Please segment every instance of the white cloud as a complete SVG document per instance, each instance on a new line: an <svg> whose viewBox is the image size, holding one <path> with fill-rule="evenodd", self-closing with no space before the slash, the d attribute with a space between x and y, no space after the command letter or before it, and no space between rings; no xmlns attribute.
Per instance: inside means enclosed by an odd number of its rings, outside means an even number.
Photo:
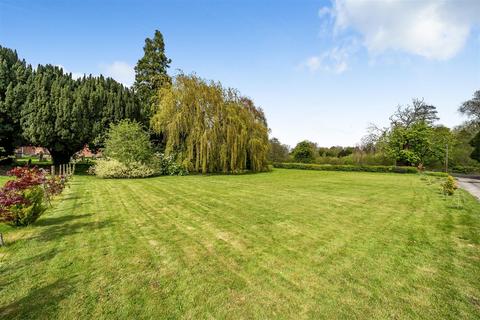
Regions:
<svg viewBox="0 0 480 320"><path fill-rule="evenodd" d="M84 73L74 72L72 72L67 69L62 65L57 64L56 66L62 68L65 74L66 73L70 73L72 74L72 78L74 79L78 79L84 76Z"/></svg>
<svg viewBox="0 0 480 320"><path fill-rule="evenodd" d="M351 41L341 46L337 46L323 52L317 56L312 56L307 59L302 65L312 72L323 71L336 74L341 74L347 70L348 70L348 64L350 57L356 50L355 41Z"/></svg>
<svg viewBox="0 0 480 320"><path fill-rule="evenodd" d="M127 86L131 86L134 82L135 78L135 74L134 67L125 62L121 61L114 61L113 63L106 65L101 65L102 72L108 77L110 77Z"/></svg>
<svg viewBox="0 0 480 320"><path fill-rule="evenodd" d="M346 0L333 0L332 7L321 8L319 14L321 18L330 18L330 22L333 26L332 35L338 36L347 31L352 30L358 33L364 46L374 55L381 54L390 50L399 51L421 56L429 59L442 60L450 59L460 52L464 46L473 27L480 22L480 0L447 0L443 1L435 0L408 1L396 0L374 1Z"/></svg>
<svg viewBox="0 0 480 320"><path fill-rule="evenodd" d="M305 66L312 72L314 72L318 70L321 65L321 61L319 57L317 56L312 56L305 61Z"/></svg>

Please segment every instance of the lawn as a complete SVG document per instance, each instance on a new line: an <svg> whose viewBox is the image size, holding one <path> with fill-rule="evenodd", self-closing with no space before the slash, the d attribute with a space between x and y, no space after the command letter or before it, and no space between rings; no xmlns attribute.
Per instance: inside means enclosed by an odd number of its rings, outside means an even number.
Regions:
<svg viewBox="0 0 480 320"><path fill-rule="evenodd" d="M458 197L444 199L434 178L421 179L419 175L306 171L277 169L272 172L254 175L165 177L131 180L104 180L87 176L76 176L59 201L34 225L23 229L2 228L8 245L0 249L0 318L35 319L66 318L70 319L255 318L263 319L380 318L464 319L480 317L480 204L461 190Z"/></svg>

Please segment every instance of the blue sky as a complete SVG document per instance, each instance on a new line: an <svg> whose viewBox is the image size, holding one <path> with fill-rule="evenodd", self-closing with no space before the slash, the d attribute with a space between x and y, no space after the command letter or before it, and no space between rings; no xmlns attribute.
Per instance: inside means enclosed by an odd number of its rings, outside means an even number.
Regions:
<svg viewBox="0 0 480 320"><path fill-rule="evenodd" d="M441 124L455 126L465 120L457 112L458 106L480 88L480 2L473 0L439 1L434 0L388 1L329 0L321 1L240 1L232 0L162 1L88 0L52 1L0 0L0 44L17 50L20 56L32 64L47 63L58 65L75 74L106 74L129 85L133 78L133 67L142 54L144 39L158 29L164 34L168 56L173 60L171 74L178 68L188 73L194 72L207 79L219 80L225 85L237 88L265 110L272 135L292 146L301 140L308 139L323 146L338 145L353 145L359 142L370 122L387 125L389 116L399 104L407 104L416 96L438 107Z"/></svg>

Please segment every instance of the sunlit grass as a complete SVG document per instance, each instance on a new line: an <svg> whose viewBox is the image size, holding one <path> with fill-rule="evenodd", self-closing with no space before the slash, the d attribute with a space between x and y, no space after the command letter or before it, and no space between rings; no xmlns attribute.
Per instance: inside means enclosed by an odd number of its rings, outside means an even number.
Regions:
<svg viewBox="0 0 480 320"><path fill-rule="evenodd" d="M86 176L76 176L60 200L33 226L23 229L3 228L8 246L0 249L0 318L37 319L68 318L73 319L252 318L313 318L410 318L443 319L475 318L480 316L480 204L461 190L459 198L444 198L434 177L424 181L417 175L276 170L270 173L252 175L165 177L130 180L103 180Z"/></svg>

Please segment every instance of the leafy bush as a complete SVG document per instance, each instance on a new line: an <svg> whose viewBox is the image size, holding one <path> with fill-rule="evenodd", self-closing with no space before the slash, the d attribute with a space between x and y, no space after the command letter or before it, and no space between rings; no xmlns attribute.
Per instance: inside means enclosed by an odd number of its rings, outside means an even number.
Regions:
<svg viewBox="0 0 480 320"><path fill-rule="evenodd" d="M480 173L480 166L464 166L458 165L451 168L451 170L452 172L465 174Z"/></svg>
<svg viewBox="0 0 480 320"><path fill-rule="evenodd" d="M115 159L105 159L103 160L97 160L96 164L92 167L90 172L96 175L101 178L139 178L153 176L156 172L152 166L148 165L138 162L131 162L127 164L121 162Z"/></svg>
<svg viewBox="0 0 480 320"><path fill-rule="evenodd" d="M117 124L112 126L107 134L106 147L104 151L105 159L96 160L96 164L88 168L88 173L95 174L99 177L104 178L142 178L157 175L184 175L188 173L175 160L174 156L165 156L162 154L154 154L152 146L150 142L148 133L137 123L124 120Z"/></svg>
<svg viewBox="0 0 480 320"><path fill-rule="evenodd" d="M124 120L116 124L111 126L107 134L103 155L107 158L111 158L127 165L130 163L140 163L145 164L151 162L153 155L153 150L148 133L144 130L139 123L128 120Z"/></svg>
<svg viewBox="0 0 480 320"><path fill-rule="evenodd" d="M458 187L457 183L453 177L452 176L448 176L446 180L442 185L443 193L446 195L453 195Z"/></svg>
<svg viewBox="0 0 480 320"><path fill-rule="evenodd" d="M25 226L30 224L34 222L46 211L47 207L44 202L45 192L41 187L37 186L25 190L23 193L23 201L17 205L11 206L8 212L5 216L11 224L18 226Z"/></svg>
<svg viewBox="0 0 480 320"><path fill-rule="evenodd" d="M351 165L320 165L314 164L292 163L274 163L274 168L297 169L307 170L330 171L341 171L364 172L380 172L403 173L418 173L418 170L414 167L406 167L384 166L371 166L361 165L357 166Z"/></svg>
<svg viewBox="0 0 480 320"><path fill-rule="evenodd" d="M45 171L37 168L17 167L9 171L7 174L16 178L7 182L0 190L0 221L6 222L16 226L24 226L34 222L43 214L46 209L46 204L52 197L61 193L65 186L65 177L48 177Z"/></svg>
<svg viewBox="0 0 480 320"><path fill-rule="evenodd" d="M314 161L315 157L315 144L309 141L305 140L298 143L292 151L293 159L298 162L305 163L310 163Z"/></svg>
<svg viewBox="0 0 480 320"><path fill-rule="evenodd" d="M175 157L171 155L166 155L159 153L155 155L157 156L158 162L159 174L162 175L178 175L182 176L188 174L188 171L176 161Z"/></svg>

